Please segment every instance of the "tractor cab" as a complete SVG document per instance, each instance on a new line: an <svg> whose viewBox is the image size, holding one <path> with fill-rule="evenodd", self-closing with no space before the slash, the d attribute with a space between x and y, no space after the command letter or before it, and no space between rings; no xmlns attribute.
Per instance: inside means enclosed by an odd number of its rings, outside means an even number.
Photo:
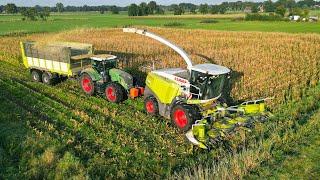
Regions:
<svg viewBox="0 0 320 180"><path fill-rule="evenodd" d="M102 71L114 68L116 68L117 64L117 57L113 55L105 54L98 54L100 55L95 55L89 58L91 59L93 68L95 68L97 71L102 72Z"/></svg>
<svg viewBox="0 0 320 180"><path fill-rule="evenodd" d="M98 54L100 55L95 55L91 57L90 56L92 67L92 68L96 70L101 76L104 82L106 82L110 80L110 77L109 70L117 67L117 57L113 55L105 54Z"/></svg>

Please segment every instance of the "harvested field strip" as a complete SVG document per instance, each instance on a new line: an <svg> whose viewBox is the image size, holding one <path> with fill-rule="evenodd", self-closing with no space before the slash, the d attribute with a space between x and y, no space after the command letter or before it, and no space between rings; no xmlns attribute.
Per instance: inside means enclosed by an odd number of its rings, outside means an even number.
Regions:
<svg viewBox="0 0 320 180"><path fill-rule="evenodd" d="M138 160L143 164L145 158L149 156L148 165L145 166L150 166L150 158L160 162L155 163L155 167L161 164L158 163L168 163L162 153L166 150L167 146L175 147L177 144L168 144L171 140L175 143L175 139L163 139L163 137L154 135L158 140L152 138L152 136L141 136L141 134L129 131L127 127L115 127L113 122L112 124L104 123L101 125L94 123L86 123L82 121L82 119L73 114L73 110L51 99L20 84L10 80L1 80L2 87L6 92L10 92L11 96L14 95L16 100L19 99L20 103L28 102L25 106L29 106L37 108L33 113L40 114L43 118L47 120L52 124L54 124L54 128L59 130L59 133L64 134L71 134L68 136L58 136L57 139L64 140L63 144L70 140L75 139L73 143L68 142L71 147L73 146L80 149L75 153L85 161L89 156L91 157L95 154L106 153L104 156L112 159L112 157L125 157L130 154L132 160L131 163ZM156 141L158 145L164 142L168 142L162 145L160 149L153 145L152 144ZM139 159L139 154L144 154L142 160L134 159L134 153ZM119 136L126 137L126 141L122 141L118 138ZM170 158L170 150L166 153L168 158ZM118 150L115 154L112 150ZM175 154L180 156L184 154ZM117 139L109 139L113 137ZM128 166L130 166L130 162L128 162ZM156 158L161 156L161 159ZM97 126L98 128L93 128Z"/></svg>

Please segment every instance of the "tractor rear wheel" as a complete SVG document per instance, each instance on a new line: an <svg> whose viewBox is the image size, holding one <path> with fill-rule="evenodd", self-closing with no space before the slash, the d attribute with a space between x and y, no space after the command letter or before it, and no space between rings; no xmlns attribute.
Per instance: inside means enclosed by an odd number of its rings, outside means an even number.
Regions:
<svg viewBox="0 0 320 180"><path fill-rule="evenodd" d="M183 132L186 132L192 128L192 126L195 122L195 121L200 119L198 114L199 114L194 107L186 104L178 104L174 106L171 111L171 118L172 122L177 128Z"/></svg>
<svg viewBox="0 0 320 180"><path fill-rule="evenodd" d="M105 95L108 101L110 102L117 103L121 102L124 98L124 90L122 86L120 84L112 82L108 84L105 90Z"/></svg>
<svg viewBox="0 0 320 180"><path fill-rule="evenodd" d="M147 114L155 116L159 114L159 111L157 99L153 96L151 96L153 95L149 96L145 99L144 103L144 107L147 113Z"/></svg>
<svg viewBox="0 0 320 180"><path fill-rule="evenodd" d="M53 83L53 78L51 73L45 72L42 74L42 82L45 84L52 85Z"/></svg>
<svg viewBox="0 0 320 180"><path fill-rule="evenodd" d="M42 78L42 72L38 70L32 70L31 73L32 80L36 82L41 82L42 81L41 76Z"/></svg>
<svg viewBox="0 0 320 180"><path fill-rule="evenodd" d="M86 94L91 96L92 95L96 92L95 91L94 83L91 77L87 73L83 73L80 78L80 85L83 90Z"/></svg>

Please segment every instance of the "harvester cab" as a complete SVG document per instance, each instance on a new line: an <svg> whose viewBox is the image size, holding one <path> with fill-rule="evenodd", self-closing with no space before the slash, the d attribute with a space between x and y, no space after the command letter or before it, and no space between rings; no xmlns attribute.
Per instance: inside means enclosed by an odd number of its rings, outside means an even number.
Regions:
<svg viewBox="0 0 320 180"><path fill-rule="evenodd" d="M203 64L193 65L189 56L184 50L168 40L153 33L147 31L134 28L124 28L123 31L129 33L136 33L156 40L170 47L180 55L187 64L187 68L172 68L155 70L150 72L146 79L146 85L144 95L144 104L146 112L151 115L160 115L172 121L172 124L182 131L187 132L186 136L193 144L206 149L206 144L209 138L216 139L220 135L227 132L231 132L237 125L248 125L265 111L264 104L265 99L255 101L245 102L238 106L227 107L225 103L218 102L222 94L224 83L226 79L231 71L226 67L214 64Z"/></svg>

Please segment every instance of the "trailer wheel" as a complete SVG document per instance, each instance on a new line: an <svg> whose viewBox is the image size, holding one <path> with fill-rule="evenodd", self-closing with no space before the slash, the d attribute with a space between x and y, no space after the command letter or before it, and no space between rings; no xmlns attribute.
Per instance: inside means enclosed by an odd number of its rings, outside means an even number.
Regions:
<svg viewBox="0 0 320 180"><path fill-rule="evenodd" d="M53 83L53 78L51 73L45 72L42 74L42 82L45 84L52 85Z"/></svg>
<svg viewBox="0 0 320 180"><path fill-rule="evenodd" d="M183 132L186 132L192 128L192 126L199 117L197 112L196 111L192 106L184 104L178 104L174 106L171 111L171 118L172 122L177 128Z"/></svg>
<svg viewBox="0 0 320 180"><path fill-rule="evenodd" d="M32 80L36 82L41 82L42 81L41 76L42 78L42 72L38 70L32 70L31 73Z"/></svg>
<svg viewBox="0 0 320 180"><path fill-rule="evenodd" d="M83 73L80 78L80 85L84 92L88 95L93 95L95 91L94 83L92 79L87 73Z"/></svg>
<svg viewBox="0 0 320 180"><path fill-rule="evenodd" d="M124 92L123 88L120 84L116 83L112 83L114 82L108 84L105 90L105 94L106 98L109 102L117 103L121 102L124 98Z"/></svg>
<svg viewBox="0 0 320 180"><path fill-rule="evenodd" d="M145 112L146 110L147 114L155 116L159 114L159 111L157 99L153 96L151 96L153 95L149 96L145 99L144 104Z"/></svg>

